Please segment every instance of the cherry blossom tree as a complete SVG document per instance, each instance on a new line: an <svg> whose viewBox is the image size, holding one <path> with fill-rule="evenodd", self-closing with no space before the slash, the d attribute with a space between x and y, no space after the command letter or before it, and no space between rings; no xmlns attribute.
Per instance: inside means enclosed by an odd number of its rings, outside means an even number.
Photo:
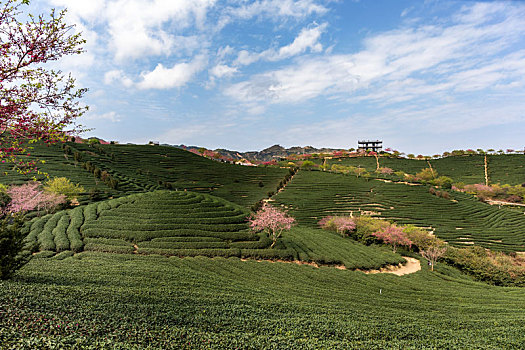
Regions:
<svg viewBox="0 0 525 350"><path fill-rule="evenodd" d="M14 168L21 172L35 171L36 162L30 158L30 144L37 141L51 143L66 139L68 132L73 133L82 129L75 124L75 119L86 111L87 107L80 105L79 100L88 89L76 89L75 80L71 75L65 76L61 71L48 68L50 62L59 60L63 56L83 53L81 45L85 42L80 35L72 33L73 26L65 23L65 11L56 12L52 9L48 16L41 15L37 16L27 15L26 20L22 20L22 11L29 4L29 0L0 0L0 160L14 163Z"/></svg>
<svg viewBox="0 0 525 350"><path fill-rule="evenodd" d="M387 244L391 245L393 247L393 251L395 254L397 247L402 246L406 246L410 247L412 245L412 241L408 238L406 233L403 230L403 229L394 225L392 225L387 227L376 232L372 233L372 235L378 238Z"/></svg>
<svg viewBox="0 0 525 350"><path fill-rule="evenodd" d="M343 236L355 230L356 228L356 224L351 216L327 216L320 220L318 223L319 226L324 229L335 231Z"/></svg>
<svg viewBox="0 0 525 350"><path fill-rule="evenodd" d="M60 205L66 202L66 196L44 191L40 189L40 184L37 182L33 182L22 185L10 187L7 192L11 199L10 203L4 209L4 213L12 214L23 213L34 210L44 210L48 212L51 211Z"/></svg>
<svg viewBox="0 0 525 350"><path fill-rule="evenodd" d="M281 237L283 231L291 229L295 222L295 219L284 212L265 203L260 210L249 219L250 226L255 232L265 231L273 242L270 248L273 248L277 241L277 239Z"/></svg>

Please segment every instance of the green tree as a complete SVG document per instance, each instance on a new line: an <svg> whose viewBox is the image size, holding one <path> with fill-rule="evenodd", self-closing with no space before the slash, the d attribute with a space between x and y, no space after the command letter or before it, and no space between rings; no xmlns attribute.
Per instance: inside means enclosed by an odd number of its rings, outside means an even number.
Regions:
<svg viewBox="0 0 525 350"><path fill-rule="evenodd" d="M56 177L46 182L43 189L47 192L53 193L59 195L64 195L68 201L72 201L81 193L85 192L84 188L78 184L74 184L70 182L70 180L64 177Z"/></svg>
<svg viewBox="0 0 525 350"><path fill-rule="evenodd" d="M21 230L22 222L23 222L20 216L7 216L0 219L0 279L4 280L12 277L16 271L28 262L31 255L29 251L24 251L25 241L24 243L25 235Z"/></svg>
<svg viewBox="0 0 525 350"><path fill-rule="evenodd" d="M431 168L427 168L423 169L419 172L416 175L417 178L422 181L430 181L436 178L437 174L437 171L436 171Z"/></svg>
<svg viewBox="0 0 525 350"><path fill-rule="evenodd" d="M311 169L315 167L315 163L313 161L307 160L302 163L301 168L306 169Z"/></svg>

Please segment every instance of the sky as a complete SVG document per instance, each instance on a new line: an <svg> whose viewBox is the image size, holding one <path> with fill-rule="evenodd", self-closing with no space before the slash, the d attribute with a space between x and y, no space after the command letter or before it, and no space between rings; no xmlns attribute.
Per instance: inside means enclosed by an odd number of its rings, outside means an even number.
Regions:
<svg viewBox="0 0 525 350"><path fill-rule="evenodd" d="M381 139L384 145L403 152L429 155L457 149L524 149L525 142L525 1L334 0L33 0L28 11L45 14L52 8L68 8L67 20L87 41L83 55L66 57L57 64L65 72L72 72L79 86L90 88L83 101L91 108L78 122L93 130L84 135L127 143L145 143L152 141L245 151L262 149L272 145L344 148L356 147L358 140Z"/></svg>

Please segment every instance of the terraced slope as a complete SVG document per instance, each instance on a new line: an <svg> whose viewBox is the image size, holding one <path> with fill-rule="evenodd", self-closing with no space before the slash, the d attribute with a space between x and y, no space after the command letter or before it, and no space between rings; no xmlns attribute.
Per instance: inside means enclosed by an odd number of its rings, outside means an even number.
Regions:
<svg viewBox="0 0 525 350"><path fill-rule="evenodd" d="M286 264L249 261L241 261L236 258L172 258L86 252L63 260L51 259L33 259L13 281L0 281L0 337L2 347L9 349L79 348L102 349L150 348L155 349L481 349L521 349L525 341L525 296L522 288L502 288L474 282L443 264L438 264L434 273L424 264L421 272L401 277L388 274L366 275L360 272Z"/></svg>
<svg viewBox="0 0 525 350"><path fill-rule="evenodd" d="M119 189L128 193L149 191L166 187L181 190L185 189L202 193L209 193L247 207L265 197L268 192L275 191L279 183L289 171L287 169L250 167L223 163L207 159L183 150L172 147L141 145L99 145L92 147L81 144L70 144L82 153L83 159L90 162L107 171L119 181Z"/></svg>
<svg viewBox="0 0 525 350"><path fill-rule="evenodd" d="M470 156L454 156L430 160L432 167L441 175L445 175L450 177L457 182L463 182L467 184L485 183L484 170L484 157L480 155L474 155ZM489 178L492 183L498 183L515 185L520 184L525 182L525 155L515 155L488 155L489 173ZM428 163L423 160L387 158L383 156L380 160L380 166L392 168L395 172L399 170L412 174L415 174L423 169L428 167ZM365 168L372 173L376 168L376 161L374 157L358 157L356 158L347 158L326 160L328 165L336 164L350 166L359 166Z"/></svg>
<svg viewBox="0 0 525 350"><path fill-rule="evenodd" d="M463 246L475 243L494 250L513 251L525 251L525 217L522 213L492 206L480 202L472 196L457 192L452 192L452 200L437 197L430 194L427 186L411 186L374 180L368 181L352 176L314 171L300 171L286 187L287 188L274 197L276 205L282 205L290 210L290 214L296 217L301 223L314 227L322 217L330 215L348 215L352 213L364 212L376 216L393 219L402 224L413 224L423 227L433 227L437 236L456 246Z"/></svg>
<svg viewBox="0 0 525 350"><path fill-rule="evenodd" d="M57 254L62 257L69 256L83 250L119 253L158 254L173 256L244 257L249 258L299 260L327 264L344 265L348 268L377 268L387 265L400 263L404 260L398 255L383 247L368 247L323 230L300 227L295 228L284 236L273 249L269 249L271 242L264 234L257 235L249 230L246 220L248 212L240 206L217 197L189 192L158 191L150 193L136 194L65 211L33 220L28 227L28 246L35 245L34 251L40 250L39 256L48 257Z"/></svg>
<svg viewBox="0 0 525 350"><path fill-rule="evenodd" d="M63 150L60 145L47 145L36 143L31 151L31 155L40 160L46 162L38 165L38 169L46 173L51 177L65 177L69 179L74 183L78 183L84 187L86 191L86 195L78 199L83 200L87 198L87 193L96 189L100 192L101 198L106 198L120 193L110 188L100 181L81 167L79 163L75 161L73 155L65 155ZM40 181L46 180L46 176L33 173L27 175L19 174L11 170L13 165L6 163L0 163L0 173L8 172L8 174L0 176L0 183L7 184L20 184L28 181L35 177Z"/></svg>

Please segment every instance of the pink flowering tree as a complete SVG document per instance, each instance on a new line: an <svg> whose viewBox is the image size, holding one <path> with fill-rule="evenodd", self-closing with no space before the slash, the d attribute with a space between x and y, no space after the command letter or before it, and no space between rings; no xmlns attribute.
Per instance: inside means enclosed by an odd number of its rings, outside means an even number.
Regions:
<svg viewBox="0 0 525 350"><path fill-rule="evenodd" d="M4 214L12 214L23 213L35 210L42 210L49 212L66 202L66 197L63 195L59 195L49 192L44 191L40 188L40 184L36 182L32 182L23 185L10 187L7 191L7 194L11 197L11 201L4 209L3 207Z"/></svg>
<svg viewBox="0 0 525 350"><path fill-rule="evenodd" d="M393 251L395 254L397 247L402 246L407 246L411 248L412 242L407 236L403 229L394 225L392 225L371 234L384 242L392 246L393 247Z"/></svg>
<svg viewBox="0 0 525 350"><path fill-rule="evenodd" d="M74 121L86 111L87 107L79 105L79 100L88 89L76 89L75 80L70 76L64 76L62 72L46 68L47 63L58 60L62 57L84 52L80 46L84 43L79 34L72 34L73 26L64 23L65 11L57 13L52 9L48 17L28 15L26 20L21 20L23 9L29 4L29 0L6 0L0 2L0 160L13 163L18 171L27 173L35 170L36 163L30 157L29 149L31 143L39 140L48 143L66 139L66 133L80 131L81 127L75 126Z"/></svg>
<svg viewBox="0 0 525 350"><path fill-rule="evenodd" d="M328 230L335 231L343 236L348 234L356 229L356 224L351 216L327 216L319 221L318 224L321 228Z"/></svg>
<svg viewBox="0 0 525 350"><path fill-rule="evenodd" d="M250 226L255 232L265 231L273 242L270 248L273 248L277 241L277 239L281 237L283 231L290 230L295 223L295 219L284 212L265 203L260 210L255 213L249 220Z"/></svg>

